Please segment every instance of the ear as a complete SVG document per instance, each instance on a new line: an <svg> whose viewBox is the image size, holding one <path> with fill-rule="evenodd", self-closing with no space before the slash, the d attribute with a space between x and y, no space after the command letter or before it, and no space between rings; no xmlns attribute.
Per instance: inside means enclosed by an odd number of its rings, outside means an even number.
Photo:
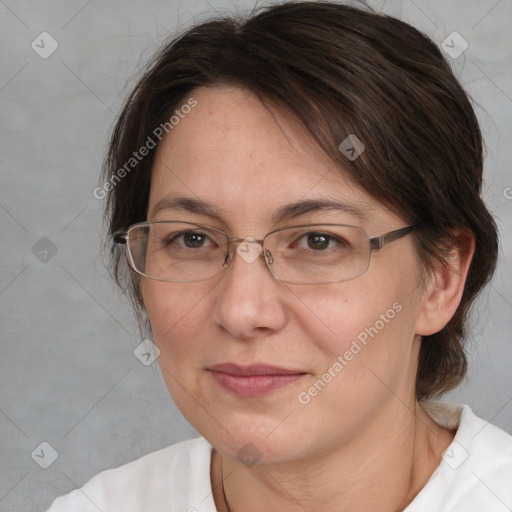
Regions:
<svg viewBox="0 0 512 512"><path fill-rule="evenodd" d="M449 253L445 258L445 263L438 262L425 289L421 309L416 321L416 334L424 336L435 334L444 328L454 315L460 303L470 265L475 249L475 240L473 234L466 232L458 232L453 234L454 241Z"/></svg>

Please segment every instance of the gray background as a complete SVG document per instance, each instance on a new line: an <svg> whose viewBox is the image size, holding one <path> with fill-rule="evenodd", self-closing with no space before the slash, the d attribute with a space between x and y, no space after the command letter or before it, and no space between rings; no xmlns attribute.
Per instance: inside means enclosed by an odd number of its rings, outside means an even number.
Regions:
<svg viewBox="0 0 512 512"><path fill-rule="evenodd" d="M254 2L188 1L34 1L0 0L0 108L1 163L0 214L2 245L0 269L1 336L0 361L0 511L44 511L56 496L70 491L101 470L130 461L146 453L196 434L173 406L156 365L144 366L132 353L141 340L126 300L120 297L107 274L100 249L102 202L93 197L109 130L137 70L170 32L218 12L249 9ZM512 121L512 0L394 0L369 2L373 6L412 23L440 44L452 31L460 32L470 46L459 59L448 58L460 79L474 97L487 143L485 198L496 217L501 233L501 257L497 275L478 303L473 316L474 334L468 345L471 356L470 378L447 400L469 403L479 415L512 432L512 271ZM42 31L48 31L60 46L51 56L44 60L30 46ZM48 469L42 469L30 455L45 440L58 452L58 457ZM50 451L38 449L40 463L49 461Z"/></svg>

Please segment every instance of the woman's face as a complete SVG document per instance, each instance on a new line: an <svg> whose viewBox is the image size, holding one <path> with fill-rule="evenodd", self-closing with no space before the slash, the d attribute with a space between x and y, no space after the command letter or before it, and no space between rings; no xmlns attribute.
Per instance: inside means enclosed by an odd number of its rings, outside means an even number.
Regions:
<svg viewBox="0 0 512 512"><path fill-rule="evenodd" d="M367 274L347 282L316 285L285 284L273 278L261 257L250 263L236 253L228 269L208 281L189 283L170 283L144 279L141 292L160 354L159 363L171 396L187 420L224 455L267 462L300 460L356 439L361 432L368 432L413 399L419 341L417 326L425 294L412 237L407 235L373 254ZM290 115L274 110L272 116L252 93L228 87L197 89L192 95L198 103L162 141L158 149L152 175L148 221L177 220L200 223L219 228L232 237L262 239L269 231L286 226L314 223L337 223L364 227L373 237L403 227L405 223L357 186L315 146L305 130ZM245 376L213 371L217 365L234 364L243 370L254 364L287 369L289 375ZM275 213L283 207L313 200L343 203L348 208L294 209L295 214L275 222ZM208 204L214 211L196 210L190 202L154 211L163 199L187 198Z"/></svg>

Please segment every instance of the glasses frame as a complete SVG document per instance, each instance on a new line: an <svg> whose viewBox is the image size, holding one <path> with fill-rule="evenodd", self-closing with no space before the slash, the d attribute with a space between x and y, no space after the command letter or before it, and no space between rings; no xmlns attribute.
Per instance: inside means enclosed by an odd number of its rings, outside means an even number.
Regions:
<svg viewBox="0 0 512 512"><path fill-rule="evenodd" d="M352 280L366 274L370 266L372 252L379 252L385 245L404 237L416 229L419 225L409 225L389 232L379 236L371 237L367 230L357 226L335 223L325 223L303 224L288 226L270 231L261 239L254 239L250 237L241 238L237 237L233 238L220 229L204 224L175 220L162 220L164 221L141 222L133 224L125 231L117 232L113 234L114 243L121 245L125 245L127 261L131 269L138 274L149 279L163 282L186 283L200 282L211 279L228 267L234 253L233 248L245 241L249 243L258 243L262 249L261 255L267 268L275 279L284 283L306 285L339 283ZM369 243L369 253L368 264L364 272L351 278L332 281L310 282L306 283L284 280L275 274L271 268L272 256L270 252L266 251L264 243L269 235L289 229L317 227L321 226L333 226L355 228L366 233ZM207 278L191 281L186 281L163 279L152 277L137 269L129 245L129 234L132 229L150 226L156 224L172 224L172 223L188 225L217 232L225 237L227 241L227 252L224 260L217 273Z"/></svg>

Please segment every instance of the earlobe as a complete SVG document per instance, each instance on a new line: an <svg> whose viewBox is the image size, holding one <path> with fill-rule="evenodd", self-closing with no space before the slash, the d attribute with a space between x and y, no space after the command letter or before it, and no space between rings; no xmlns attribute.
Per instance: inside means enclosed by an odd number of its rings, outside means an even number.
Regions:
<svg viewBox="0 0 512 512"><path fill-rule="evenodd" d="M475 247L474 235L467 233L459 233L454 236L455 243L447 256L444 263L438 262L431 276L430 282L425 288L421 310L418 316L416 326L416 334L424 336L435 334L444 328L454 315L460 303L464 289Z"/></svg>

